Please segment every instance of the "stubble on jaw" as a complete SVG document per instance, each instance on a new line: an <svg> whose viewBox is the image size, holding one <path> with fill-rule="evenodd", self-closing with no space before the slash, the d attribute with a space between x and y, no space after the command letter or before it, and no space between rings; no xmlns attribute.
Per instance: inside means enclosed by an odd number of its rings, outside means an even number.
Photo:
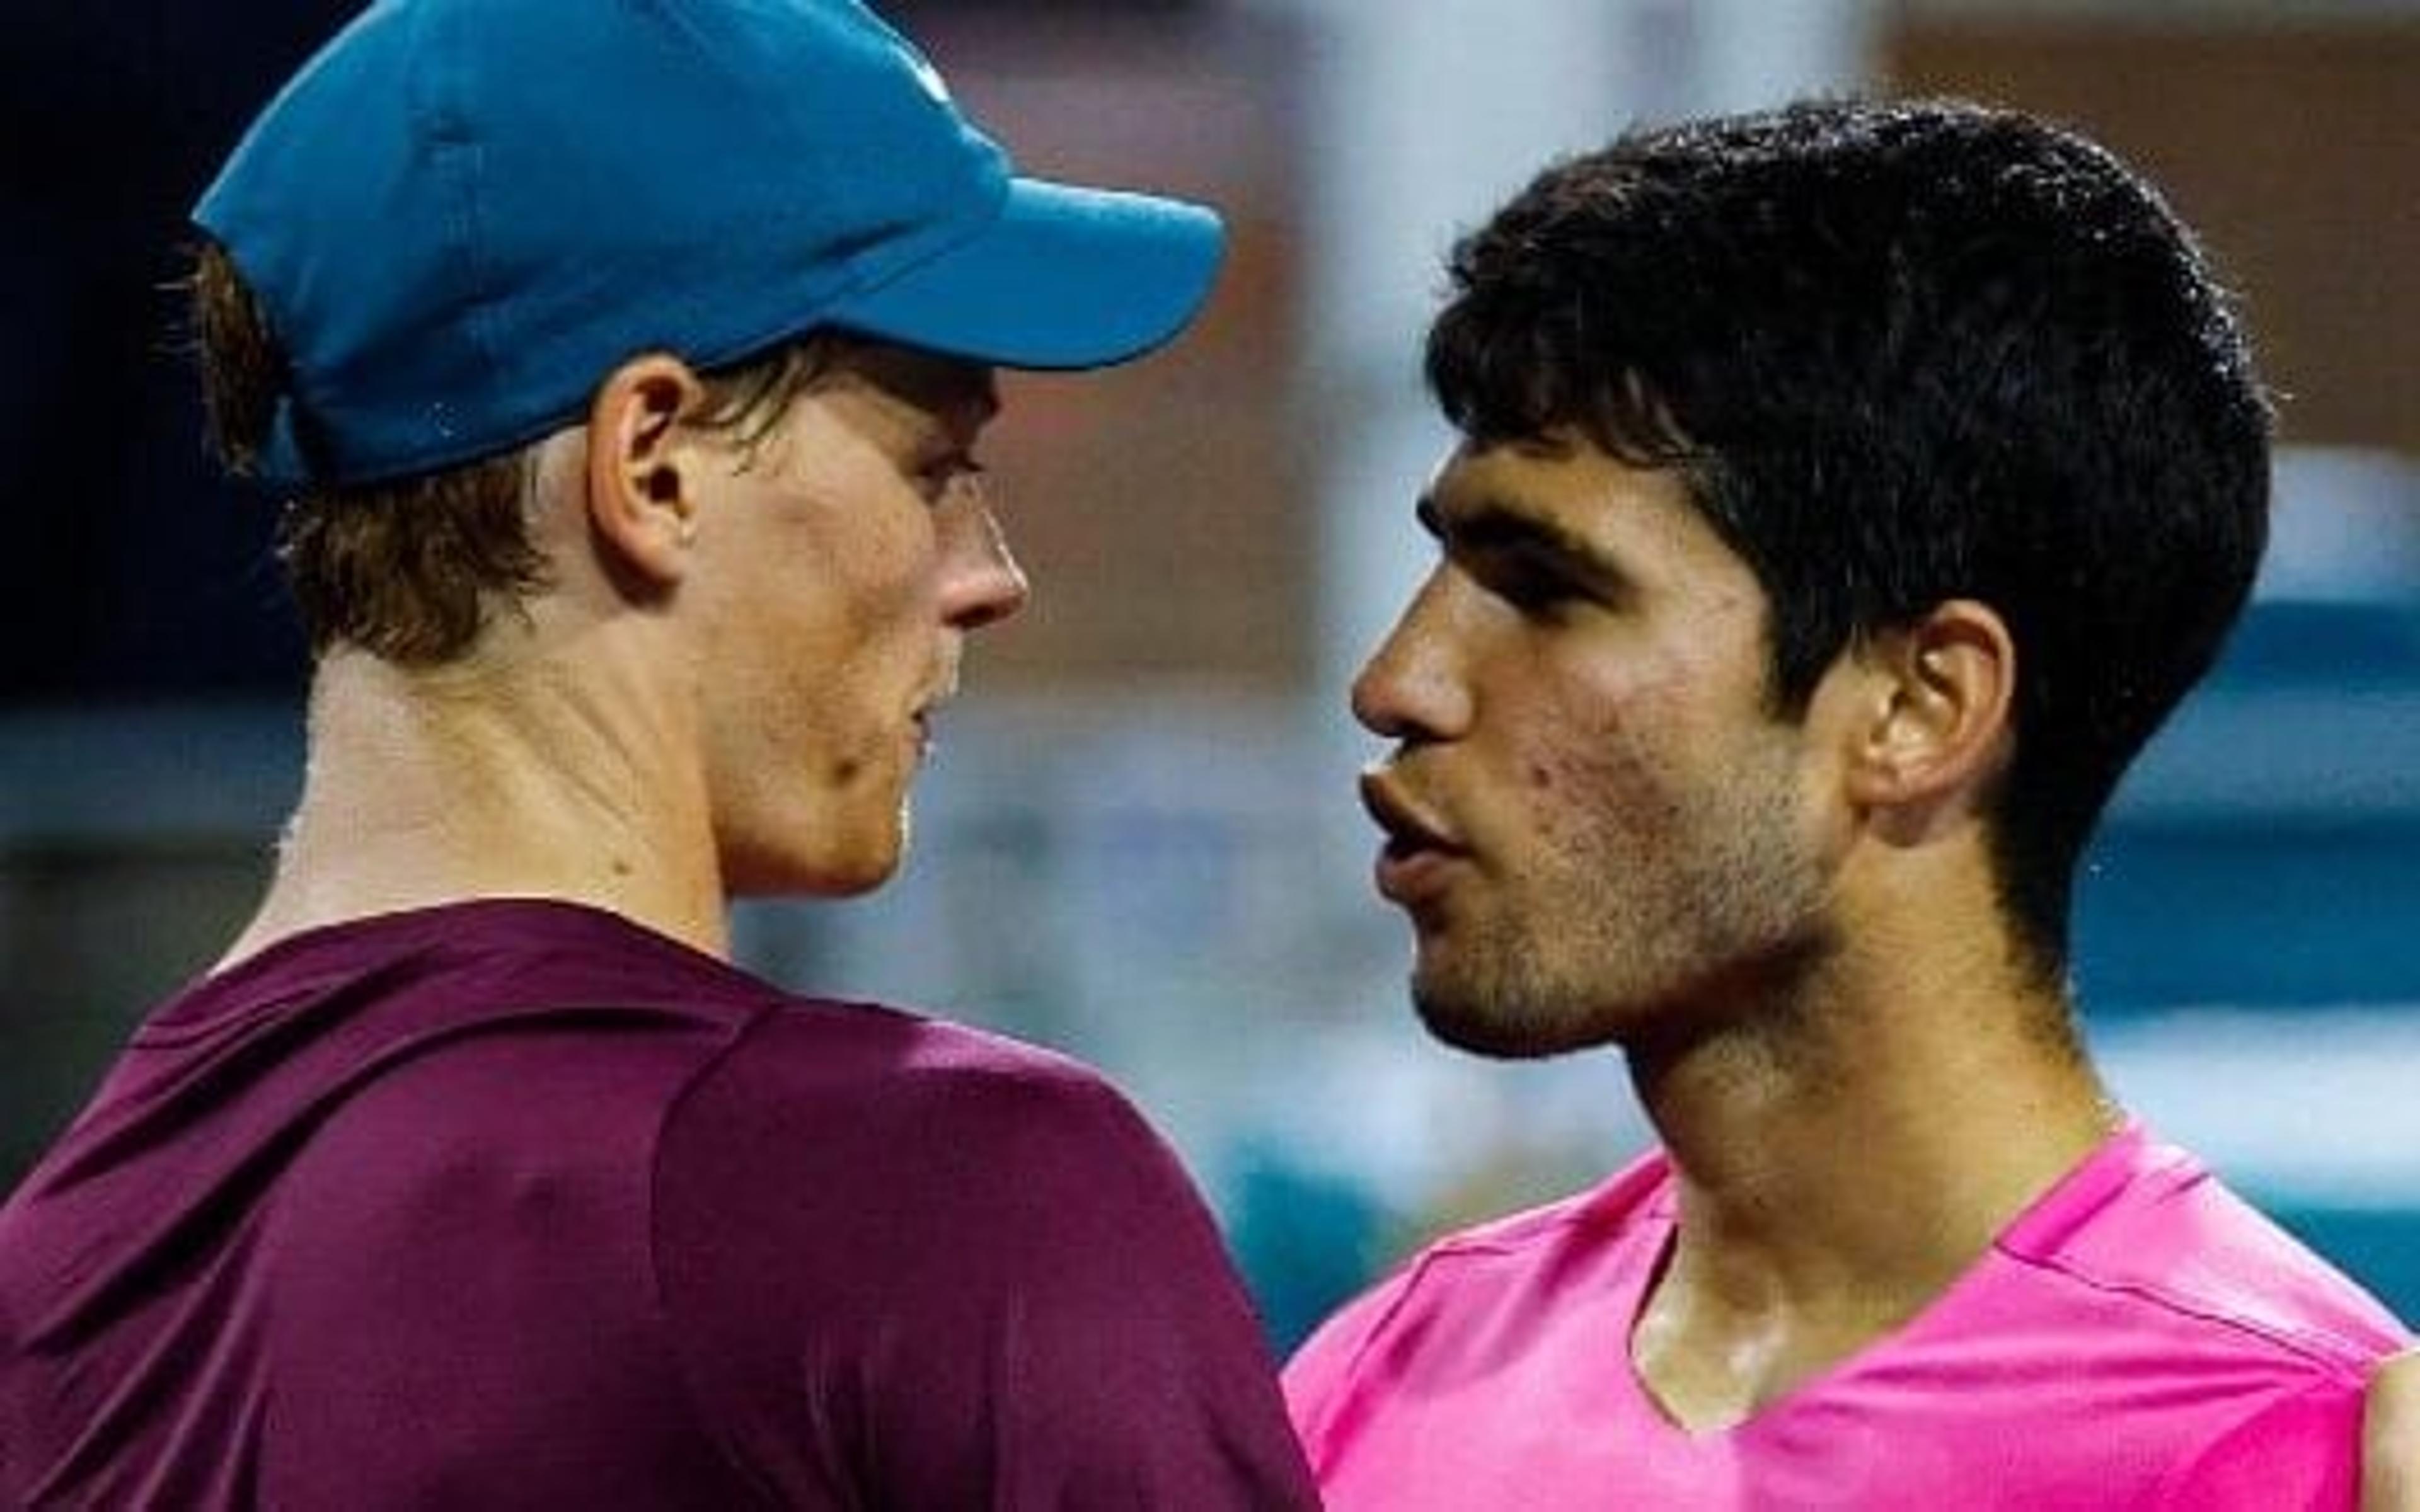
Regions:
<svg viewBox="0 0 2420 1512"><path fill-rule="evenodd" d="M1535 1058L1608 1044L1662 1056L1708 1035L1742 1030L1788 1041L1796 985L1831 949L1831 926L1823 912L1827 881L1797 821L1787 763L1728 781L1720 793L1690 798L1651 779L1642 760L1615 739L1537 777L1533 790L1561 806L1522 876L1543 906L1528 906L1481 864L1496 907L1456 909L1417 923L1422 960L1412 975L1413 1004L1428 1030L1445 1043L1492 1058ZM1585 801L1589 794L1646 794L1639 801Z"/></svg>

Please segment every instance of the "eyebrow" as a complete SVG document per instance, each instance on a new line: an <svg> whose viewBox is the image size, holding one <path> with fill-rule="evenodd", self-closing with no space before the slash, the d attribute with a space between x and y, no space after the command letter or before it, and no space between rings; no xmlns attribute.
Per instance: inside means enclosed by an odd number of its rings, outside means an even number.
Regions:
<svg viewBox="0 0 2420 1512"><path fill-rule="evenodd" d="M1619 564L1592 542L1558 521L1484 496L1450 516L1438 506L1434 493L1423 493L1414 513L1421 527L1451 552L1481 556L1520 555L1553 563L1588 579L1611 582L1627 580Z"/></svg>
<svg viewBox="0 0 2420 1512"><path fill-rule="evenodd" d="M1003 408L994 376L987 370L980 378L970 383L953 403L953 408L968 413L972 422L972 428L980 429L998 417Z"/></svg>
<svg viewBox="0 0 2420 1512"><path fill-rule="evenodd" d="M955 443L965 443L992 422L1003 407L989 374L980 378L954 376L915 392L895 393Z"/></svg>
<svg viewBox="0 0 2420 1512"><path fill-rule="evenodd" d="M1003 407L994 368L987 364L940 357L908 358L906 348L883 348L859 371L863 380L892 400L920 412L955 437L980 431L997 418Z"/></svg>
<svg viewBox="0 0 2420 1512"><path fill-rule="evenodd" d="M937 459L946 456L959 459L970 465L984 432L1002 408L995 389L987 378L959 385L952 383L947 391L904 400L914 418L911 423L917 451Z"/></svg>

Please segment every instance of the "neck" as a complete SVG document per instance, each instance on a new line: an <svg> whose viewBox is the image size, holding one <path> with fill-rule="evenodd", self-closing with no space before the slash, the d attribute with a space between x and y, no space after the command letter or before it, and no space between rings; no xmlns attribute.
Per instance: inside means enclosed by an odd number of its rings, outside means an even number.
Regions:
<svg viewBox="0 0 2420 1512"><path fill-rule="evenodd" d="M1732 1032L1668 1058L1633 1060L1639 1093L1683 1181L1684 1225L1718 1250L1750 1257L1787 1290L1819 1291L1841 1273L1922 1288L1970 1261L2006 1224L2114 1127L2108 1102L2087 1062L2051 1027L2066 1011L2059 1003L1991 996L1962 1001L1956 984L1937 983L1917 995L1872 1003L1853 993L1796 1008L1787 1026Z"/></svg>
<svg viewBox="0 0 2420 1512"><path fill-rule="evenodd" d="M1942 874L1916 881L1907 898L1922 906L1860 919L1817 958L1719 1015L1724 1027L1680 1045L1632 1049L1633 1080L1677 1171L1681 1219L1672 1257L1633 1343L1643 1371L1683 1421L1733 1419L1915 1315L1979 1257L2000 1231L2108 1134L2118 1119L2071 1032L2062 995L2031 980L2016 964L1988 887Z"/></svg>
<svg viewBox="0 0 2420 1512"><path fill-rule="evenodd" d="M473 898L546 897L605 908L712 954L728 951L725 903L701 777L678 757L695 745L667 729L680 705L634 672L644 665L589 640L576 660L525 656L507 669L488 656L432 670L402 668L342 649L324 657L313 680L305 791L282 843L274 877L260 911L227 953L225 964L294 933L351 918Z"/></svg>

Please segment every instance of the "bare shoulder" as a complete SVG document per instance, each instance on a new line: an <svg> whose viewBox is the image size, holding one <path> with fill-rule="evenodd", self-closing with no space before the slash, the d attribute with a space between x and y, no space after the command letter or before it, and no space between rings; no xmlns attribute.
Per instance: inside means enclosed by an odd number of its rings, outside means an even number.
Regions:
<svg viewBox="0 0 2420 1512"><path fill-rule="evenodd" d="M2420 1348L2387 1360L2373 1378L2368 1396L2364 1438L2363 1512L2420 1512Z"/></svg>

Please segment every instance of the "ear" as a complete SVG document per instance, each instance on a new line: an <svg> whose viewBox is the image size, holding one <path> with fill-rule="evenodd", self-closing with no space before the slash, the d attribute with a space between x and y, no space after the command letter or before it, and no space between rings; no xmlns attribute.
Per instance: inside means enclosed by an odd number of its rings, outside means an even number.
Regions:
<svg viewBox="0 0 2420 1512"><path fill-rule="evenodd" d="M1855 655L1863 674L1847 774L1852 795L1867 810L1899 814L1906 822L1893 828L1918 834L1943 815L1967 811L2002 769L2014 747L2012 706L2017 671L2014 641L1997 612L1976 600L1955 599L1940 603L1914 625L1876 636Z"/></svg>
<svg viewBox="0 0 2420 1512"><path fill-rule="evenodd" d="M631 360L615 370L598 389L589 415L586 473L588 511L597 534L639 577L663 586L675 581L687 571L699 501L696 452L685 446L681 422L705 397L703 386L689 365L669 355L652 354Z"/></svg>

